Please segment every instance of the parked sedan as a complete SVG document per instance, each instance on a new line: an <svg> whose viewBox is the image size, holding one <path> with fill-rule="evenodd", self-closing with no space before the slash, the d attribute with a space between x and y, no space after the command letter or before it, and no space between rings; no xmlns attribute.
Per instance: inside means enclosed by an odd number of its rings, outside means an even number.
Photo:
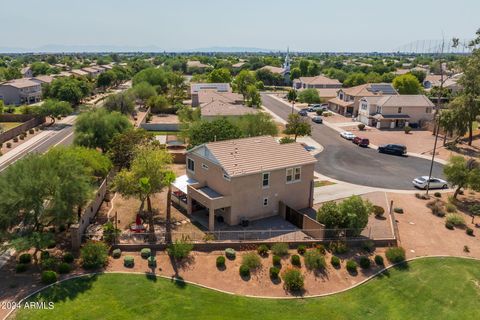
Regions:
<svg viewBox="0 0 480 320"><path fill-rule="evenodd" d="M316 123L321 124L323 123L323 121L322 117L318 116L314 116L313 118L312 116L312 121Z"/></svg>
<svg viewBox="0 0 480 320"><path fill-rule="evenodd" d="M430 179L430 183L429 188L432 189L444 189L448 188L448 182L444 180L439 178L431 177ZM416 177L412 182L412 184L416 187L422 189L426 189L428 184L428 181L429 177L427 176Z"/></svg>
<svg viewBox="0 0 480 320"><path fill-rule="evenodd" d="M346 131L342 131L340 134L341 137L348 140L352 140L356 137L353 133Z"/></svg>
<svg viewBox="0 0 480 320"><path fill-rule="evenodd" d="M299 111L298 110L298 114L301 116L308 116L308 111L304 109L303 109Z"/></svg>
<svg viewBox="0 0 480 320"><path fill-rule="evenodd" d="M362 147L368 147L369 143L369 139L359 137L355 137L352 141L353 143L358 145Z"/></svg>
<svg viewBox="0 0 480 320"><path fill-rule="evenodd" d="M407 153L407 149L406 146L399 144L383 144L385 145L380 145L378 148L378 152L381 153L385 153L389 154L400 155L401 156L406 154Z"/></svg>

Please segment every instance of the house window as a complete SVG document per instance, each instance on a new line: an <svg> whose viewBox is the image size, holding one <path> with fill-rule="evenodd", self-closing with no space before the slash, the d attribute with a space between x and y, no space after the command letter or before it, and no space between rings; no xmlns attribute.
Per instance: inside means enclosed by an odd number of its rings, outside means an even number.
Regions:
<svg viewBox="0 0 480 320"><path fill-rule="evenodd" d="M431 107L427 107L425 112L428 114L432 113L432 108Z"/></svg>
<svg viewBox="0 0 480 320"><path fill-rule="evenodd" d="M398 107L398 111L397 111L399 114L402 113L402 107Z"/></svg>
<svg viewBox="0 0 480 320"><path fill-rule="evenodd" d="M206 170L210 169L209 168L208 165L207 165L203 163L202 164L202 168Z"/></svg>
<svg viewBox="0 0 480 320"><path fill-rule="evenodd" d="M286 181L287 183L291 183L300 181L301 175L301 169L300 167L296 167L294 168L290 168L286 170Z"/></svg>
<svg viewBox="0 0 480 320"><path fill-rule="evenodd" d="M343 93L339 93L339 99L342 100L343 100L344 97Z"/></svg>
<svg viewBox="0 0 480 320"><path fill-rule="evenodd" d="M231 179L229 175L225 173L224 172L223 177L224 179L228 181L231 181Z"/></svg>
<svg viewBox="0 0 480 320"><path fill-rule="evenodd" d="M376 113L381 114L382 112L382 108L379 106L377 106L376 109Z"/></svg>
<svg viewBox="0 0 480 320"><path fill-rule="evenodd" d="M262 173L262 186L263 188L267 188L269 187L269 183L270 173Z"/></svg>
<svg viewBox="0 0 480 320"><path fill-rule="evenodd" d="M266 198L263 198L263 205L264 207L268 206L268 197L264 197Z"/></svg>
<svg viewBox="0 0 480 320"><path fill-rule="evenodd" d="M195 172L195 161L189 158L187 158L187 169L192 172Z"/></svg>

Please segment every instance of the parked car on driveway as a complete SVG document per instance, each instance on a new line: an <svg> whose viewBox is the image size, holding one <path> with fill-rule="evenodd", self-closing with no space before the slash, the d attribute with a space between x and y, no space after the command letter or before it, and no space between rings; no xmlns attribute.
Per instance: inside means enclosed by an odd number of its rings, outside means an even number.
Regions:
<svg viewBox="0 0 480 320"><path fill-rule="evenodd" d="M353 133L346 131L342 131L340 134L341 137L348 140L352 140L356 137Z"/></svg>
<svg viewBox="0 0 480 320"><path fill-rule="evenodd" d="M298 110L298 114L301 116L308 116L308 111L304 109L303 109L299 111Z"/></svg>
<svg viewBox="0 0 480 320"><path fill-rule="evenodd" d="M448 182L444 180L439 178L431 177L430 179L430 183L429 188L432 189L444 189L448 188ZM429 177L427 176L416 177L412 182L412 184L416 187L422 189L426 189L428 184L428 181Z"/></svg>
<svg viewBox="0 0 480 320"><path fill-rule="evenodd" d="M316 123L321 124L323 123L323 121L322 117L318 116L314 116L313 118L312 116L312 121Z"/></svg>
<svg viewBox="0 0 480 320"><path fill-rule="evenodd" d="M359 137L355 137L352 141L353 143L358 145L362 147L368 147L369 143L369 139Z"/></svg>
<svg viewBox="0 0 480 320"><path fill-rule="evenodd" d="M407 149L405 145L397 144L383 144L385 145L380 145L378 148L378 152L383 153L398 155L402 156L406 154L407 153Z"/></svg>
<svg viewBox="0 0 480 320"><path fill-rule="evenodd" d="M309 107L307 109L308 112L314 112L320 109L321 108L320 104L311 104L313 105L309 105Z"/></svg>

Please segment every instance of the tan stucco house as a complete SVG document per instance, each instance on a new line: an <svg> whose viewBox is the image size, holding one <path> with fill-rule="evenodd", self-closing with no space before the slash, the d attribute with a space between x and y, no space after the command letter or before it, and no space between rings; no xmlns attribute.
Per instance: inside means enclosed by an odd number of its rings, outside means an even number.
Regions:
<svg viewBox="0 0 480 320"><path fill-rule="evenodd" d="M172 185L184 194L188 213L195 215L196 211L208 213L208 229L214 231L215 221L219 216L227 225L236 225L242 222L255 220L276 215L285 216L282 211L285 206L297 210L311 207L313 203L313 194L314 166L316 161L299 143L279 144L273 137L267 136L256 137L208 143L198 146L188 151L186 159L187 165L186 175L178 178Z"/></svg>
<svg viewBox="0 0 480 320"><path fill-rule="evenodd" d="M315 88L316 89L338 89L342 87L342 83L336 79L331 79L322 75L310 77L302 77L293 80L293 88L298 90L303 89Z"/></svg>
<svg viewBox="0 0 480 320"><path fill-rule="evenodd" d="M42 90L40 82L34 81L32 79L22 78L0 83L0 100L4 100L3 101L5 105L16 105L37 103L41 100Z"/></svg>

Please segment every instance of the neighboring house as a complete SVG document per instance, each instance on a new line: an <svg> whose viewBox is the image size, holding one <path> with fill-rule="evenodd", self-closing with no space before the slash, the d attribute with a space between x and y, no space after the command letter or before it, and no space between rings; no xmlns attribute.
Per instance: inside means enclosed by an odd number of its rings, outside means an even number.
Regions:
<svg viewBox="0 0 480 320"><path fill-rule="evenodd" d="M201 63L202 62L195 60L191 60L193 61L187 61L187 71L190 73L196 70L198 70L202 72L211 67L210 65Z"/></svg>
<svg viewBox="0 0 480 320"><path fill-rule="evenodd" d="M286 216L284 211L286 207L296 210L312 207L313 197L314 167L316 160L299 143L280 144L272 137L268 136L256 137L208 143L195 147L187 152L187 175L179 178L172 185L186 195L187 211L190 215L196 212L208 213L208 222L209 230L214 230L215 220L222 220L229 225L236 225L244 221L250 221L271 216L279 215Z"/></svg>
<svg viewBox="0 0 480 320"><path fill-rule="evenodd" d="M35 103L40 101L42 92L41 85L38 81L34 81L30 79L17 79L1 83L0 84L0 100L3 100L5 105L15 105L30 104Z"/></svg>
<svg viewBox="0 0 480 320"><path fill-rule="evenodd" d="M71 74L74 76L80 77L84 76L88 76L89 74L89 73L83 70L79 69L75 69L71 71Z"/></svg>
<svg viewBox="0 0 480 320"><path fill-rule="evenodd" d="M258 109L248 107L242 104L234 104L226 102L219 100L213 100L213 101L200 105L201 114L201 118L207 120L212 120L219 117L237 117L249 114L255 114L259 112Z"/></svg>
<svg viewBox="0 0 480 320"><path fill-rule="evenodd" d="M433 114L434 104L424 95L391 95L389 96L377 96L363 97L360 101L359 120L366 125L376 127L380 129L385 128L402 128L407 125L421 127L425 122L433 119Z"/></svg>
<svg viewBox="0 0 480 320"><path fill-rule="evenodd" d="M202 103L211 102L209 101L217 100L219 96L223 95L227 97L231 95L237 95L232 93L232 90L229 83L191 83L191 92L192 106L194 107L198 106ZM225 102L232 102L229 100Z"/></svg>
<svg viewBox="0 0 480 320"><path fill-rule="evenodd" d="M325 88L334 89L338 89L342 87L342 83L335 79L331 79L325 76L319 75L320 76L308 77L301 77L298 79L293 80L293 88L297 89L303 89L314 88L318 89Z"/></svg>
<svg viewBox="0 0 480 320"><path fill-rule="evenodd" d="M258 70L267 70L275 74L281 74L284 79L284 81L285 85L289 85L291 83L290 79L291 67L291 61L289 55L289 51L287 48L287 51L283 65L280 67L270 66L268 65L261 68Z"/></svg>
<svg viewBox="0 0 480 320"><path fill-rule="evenodd" d="M237 69L239 69L246 63L242 61L239 62L232 65L232 68Z"/></svg>
<svg viewBox="0 0 480 320"><path fill-rule="evenodd" d="M103 72L104 71L99 70L98 67L86 67L81 69L86 72L90 77L95 77L99 75L99 74ZM103 68L102 70L104 70Z"/></svg>
<svg viewBox="0 0 480 320"><path fill-rule="evenodd" d="M461 74L459 74L452 76L444 75L443 78L443 87L451 90L453 94L454 93L457 93L461 88L461 87L457 82ZM425 80L423 81L423 85L424 87L427 91L434 87L440 87L442 82L442 76L440 75L435 75L431 74L426 76Z"/></svg>
<svg viewBox="0 0 480 320"><path fill-rule="evenodd" d="M347 116L358 116L359 104L361 98L366 97L388 95L398 95L397 91L393 87L390 83L370 83L348 88L339 89L336 97L328 101L329 107L332 110L342 115Z"/></svg>
<svg viewBox="0 0 480 320"><path fill-rule="evenodd" d="M25 67L21 69L20 72L23 78L29 78L33 77L33 72L31 68L29 67Z"/></svg>
<svg viewBox="0 0 480 320"><path fill-rule="evenodd" d="M49 84L53 81L54 77L52 76L45 75L41 75L30 79L33 81L40 83L41 85L45 84Z"/></svg>

